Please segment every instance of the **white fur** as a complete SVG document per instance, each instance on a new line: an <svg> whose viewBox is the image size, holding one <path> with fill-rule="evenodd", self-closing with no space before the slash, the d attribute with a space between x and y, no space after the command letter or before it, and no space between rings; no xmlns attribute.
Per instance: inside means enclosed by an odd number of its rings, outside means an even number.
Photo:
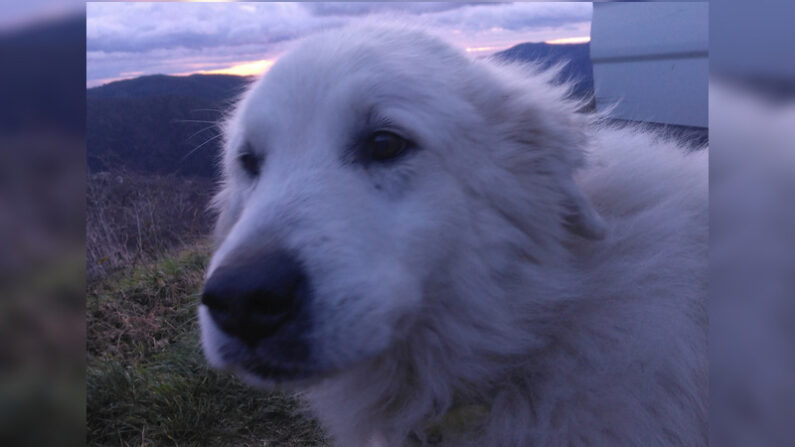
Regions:
<svg viewBox="0 0 795 447"><path fill-rule="evenodd" d="M698 446L707 444L706 274L707 270L707 151L688 151L674 142L638 129L609 127L575 110L581 105L566 99L566 86L551 85L554 73L486 60L473 60L434 37L407 27L366 24L311 37L282 59L246 93L227 121L223 184L216 200L218 245L207 275L227 260L285 246L301 256L313 287L312 367L321 372L314 378L278 385L301 393L338 446L401 446L435 442L448 446L548 446L571 445ZM418 143L418 150L393 163L364 165L344 161L351 134L373 108L389 118ZM257 385L272 386L274 382L254 375L219 354L220 347L235 341L217 329L202 307L200 313L205 352L215 366L233 368ZM488 415L437 439L426 439L427 430L448 412L469 404L484 408ZM244 144L265 157L260 177L247 179L235 158Z"/></svg>

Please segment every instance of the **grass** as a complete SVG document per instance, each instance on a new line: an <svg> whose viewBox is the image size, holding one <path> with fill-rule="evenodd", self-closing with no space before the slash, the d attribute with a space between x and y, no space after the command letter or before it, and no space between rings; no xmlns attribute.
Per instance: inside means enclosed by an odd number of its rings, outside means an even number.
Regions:
<svg viewBox="0 0 795 447"><path fill-rule="evenodd" d="M305 447L326 445L323 434L315 422L302 415L297 400L279 393L258 391L244 385L231 376L208 369L199 347L196 308L208 251L203 245L195 245L163 257L156 261L129 268L88 284L87 321L87 414L88 444L94 446L300 446Z"/></svg>

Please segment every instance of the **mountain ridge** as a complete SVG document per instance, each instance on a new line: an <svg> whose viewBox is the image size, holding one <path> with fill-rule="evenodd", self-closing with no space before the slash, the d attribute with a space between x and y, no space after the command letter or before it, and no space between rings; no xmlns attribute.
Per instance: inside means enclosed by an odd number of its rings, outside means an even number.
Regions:
<svg viewBox="0 0 795 447"><path fill-rule="evenodd" d="M116 81L87 89L87 98L94 98L102 97L121 98L141 97L165 95L176 95L193 96L211 100L227 100L243 92L245 86L254 78L242 76L217 74L195 74L183 76L160 74L154 74Z"/></svg>

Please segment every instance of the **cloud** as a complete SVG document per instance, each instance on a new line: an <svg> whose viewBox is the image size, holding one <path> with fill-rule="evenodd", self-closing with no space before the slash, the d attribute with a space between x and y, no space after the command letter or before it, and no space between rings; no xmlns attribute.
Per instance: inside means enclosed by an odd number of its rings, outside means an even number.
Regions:
<svg viewBox="0 0 795 447"><path fill-rule="evenodd" d="M87 51L104 51L141 52L161 48L173 48L178 47L194 49L241 45L275 43L293 39L323 25L333 24L339 20L326 20L314 17L298 3L92 3L87 4Z"/></svg>
<svg viewBox="0 0 795 447"><path fill-rule="evenodd" d="M281 3L260 2L234 3L125 3L91 2L87 4L87 75L89 83L96 83L98 79L113 79L127 73L183 73L191 71L220 69L241 63L278 57L293 40L320 30L338 27L367 16L388 21L408 21L428 26L462 47L504 46L525 41L537 41L563 37L576 37L589 34L591 3Z"/></svg>
<svg viewBox="0 0 795 447"><path fill-rule="evenodd" d="M351 3L337 2L309 2L302 4L308 11L317 16L357 16L380 13L396 12L418 14L433 13L466 7L475 4L473 3L429 2L355 2ZM485 3L488 4L497 5L497 3Z"/></svg>
<svg viewBox="0 0 795 447"><path fill-rule="evenodd" d="M502 4L497 7L493 4L477 4L464 8L452 10L425 18L425 23L431 25L456 28L466 32L476 32L496 28L515 31L525 30L543 27L549 28L563 26L567 24L590 22L592 11L591 4L583 2L559 3L543 3L521 2L520 3Z"/></svg>

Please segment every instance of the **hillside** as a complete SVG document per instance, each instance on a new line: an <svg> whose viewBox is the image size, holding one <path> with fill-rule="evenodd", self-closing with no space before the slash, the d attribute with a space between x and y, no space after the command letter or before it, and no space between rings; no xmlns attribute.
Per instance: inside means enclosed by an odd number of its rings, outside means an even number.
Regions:
<svg viewBox="0 0 795 447"><path fill-rule="evenodd" d="M218 130L216 124L230 104L245 88L250 78L221 75L196 75L184 77L157 75L116 82L87 90L87 160L89 171L94 172L120 169L151 174L173 174L213 178L219 146Z"/></svg>

